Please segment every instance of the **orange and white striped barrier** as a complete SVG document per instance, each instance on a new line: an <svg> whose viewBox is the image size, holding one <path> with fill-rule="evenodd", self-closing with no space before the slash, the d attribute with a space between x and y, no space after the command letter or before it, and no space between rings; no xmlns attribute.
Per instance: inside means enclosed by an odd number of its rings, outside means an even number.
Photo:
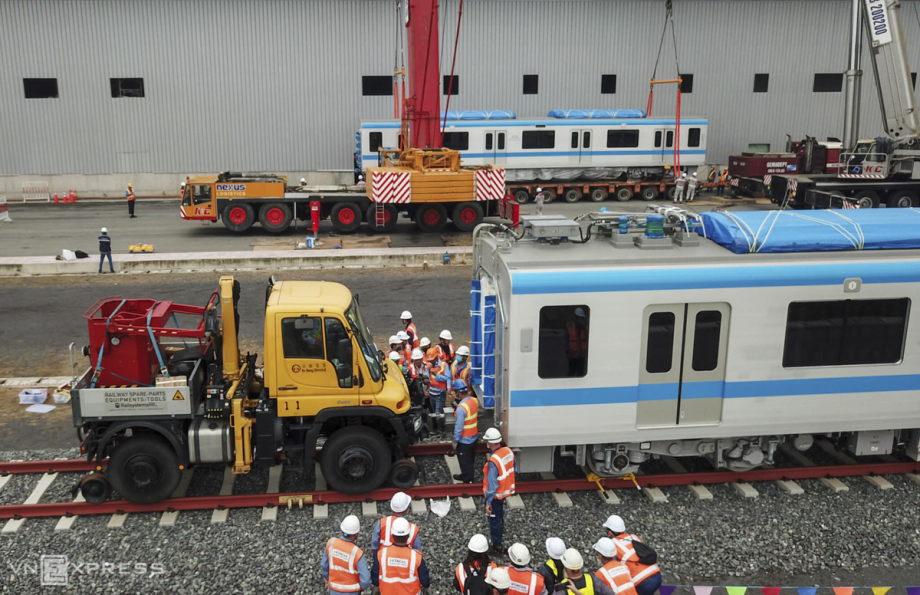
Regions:
<svg viewBox="0 0 920 595"><path fill-rule="evenodd" d="M9 215L8 205L7 200L5 196L0 196L0 221L13 222Z"/></svg>

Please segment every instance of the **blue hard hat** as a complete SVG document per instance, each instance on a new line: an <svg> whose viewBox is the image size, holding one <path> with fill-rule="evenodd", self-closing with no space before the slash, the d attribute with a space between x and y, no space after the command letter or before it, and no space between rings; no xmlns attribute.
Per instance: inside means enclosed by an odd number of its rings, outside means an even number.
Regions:
<svg viewBox="0 0 920 595"><path fill-rule="evenodd" d="M458 379L453 382L453 390L458 391L464 391L468 389L468 385L463 379Z"/></svg>

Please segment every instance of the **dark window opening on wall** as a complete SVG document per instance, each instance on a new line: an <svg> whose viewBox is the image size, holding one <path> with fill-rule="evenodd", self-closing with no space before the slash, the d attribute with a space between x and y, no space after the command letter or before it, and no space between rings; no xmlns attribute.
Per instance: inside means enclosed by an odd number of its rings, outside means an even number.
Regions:
<svg viewBox="0 0 920 595"><path fill-rule="evenodd" d="M110 78L111 96L114 98L126 97L141 98L145 97L144 82L144 78Z"/></svg>
<svg viewBox="0 0 920 595"><path fill-rule="evenodd" d="M25 98L29 99L48 98L59 98L58 84L56 78L27 78L23 80Z"/></svg>
<svg viewBox="0 0 920 595"><path fill-rule="evenodd" d="M602 75L601 88L601 94L616 94L617 75L613 74L606 74Z"/></svg>
<svg viewBox="0 0 920 595"><path fill-rule="evenodd" d="M912 72L911 75L912 85L913 89L917 90L916 89L917 73L918 72Z"/></svg>
<svg viewBox="0 0 920 595"><path fill-rule="evenodd" d="M590 309L585 305L577 306L547 306L540 309L540 319L538 355L538 374L540 378L562 378L583 377L587 374Z"/></svg>
<svg viewBox="0 0 920 595"><path fill-rule="evenodd" d="M383 143L382 138L382 132L371 132L369 135L369 148L368 146L370 152L378 152Z"/></svg>
<svg viewBox="0 0 920 595"><path fill-rule="evenodd" d="M769 78L769 74L754 74L754 84L753 93L768 93Z"/></svg>
<svg viewBox="0 0 920 595"><path fill-rule="evenodd" d="M393 92L393 80L392 76L362 76L362 96L392 96Z"/></svg>
<svg viewBox="0 0 920 595"><path fill-rule="evenodd" d="M538 94L538 75L534 74L528 75L523 75L523 94Z"/></svg>
<svg viewBox="0 0 920 595"><path fill-rule="evenodd" d="M843 83L843 73L816 73L814 77L813 92L817 93L836 92L841 92Z"/></svg>
<svg viewBox="0 0 920 595"><path fill-rule="evenodd" d="M681 74L680 77L682 81L680 85L681 91L683 93L688 94L693 92L694 74Z"/></svg>
<svg viewBox="0 0 920 595"><path fill-rule="evenodd" d="M443 87L442 92L445 96L449 93L451 95L459 95L459 78L457 74L452 77L449 75L443 75Z"/></svg>

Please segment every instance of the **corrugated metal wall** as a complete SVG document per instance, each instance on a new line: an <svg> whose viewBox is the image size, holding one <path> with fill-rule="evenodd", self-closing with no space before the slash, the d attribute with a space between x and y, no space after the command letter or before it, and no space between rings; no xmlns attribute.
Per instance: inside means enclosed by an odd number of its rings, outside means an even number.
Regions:
<svg viewBox="0 0 920 595"><path fill-rule="evenodd" d="M229 169L294 171L350 168L356 128L360 120L392 117L392 97L361 97L361 75L389 75L393 69L396 28L393 0L5 0L0 3L0 174L114 173L215 171ZM847 61L848 0L678 0L674 2L681 71L694 74L694 92L684 95L683 114L710 118L709 160L719 162L755 141L781 148L787 132L796 137L842 135L843 93L811 93L814 72L843 72ZM648 0L466 0L457 63L461 94L452 98L451 109L512 109L523 115L541 115L553 108L644 108L664 17L664 2ZM442 0L442 73L449 71L459 0ZM914 71L920 68L919 2L908 1L901 10ZM863 84L862 136L876 135L881 129L870 73ZM22 78L58 78L59 99L24 100ZM109 83L111 77L143 77L146 98L111 98ZM655 114L674 113L674 89L661 89L656 95ZM657 73L669 77L676 72L669 38ZM522 95L522 74L539 74L539 95ZM617 74L617 94L600 95L601 74ZM754 73L769 73L769 93L753 94Z"/></svg>

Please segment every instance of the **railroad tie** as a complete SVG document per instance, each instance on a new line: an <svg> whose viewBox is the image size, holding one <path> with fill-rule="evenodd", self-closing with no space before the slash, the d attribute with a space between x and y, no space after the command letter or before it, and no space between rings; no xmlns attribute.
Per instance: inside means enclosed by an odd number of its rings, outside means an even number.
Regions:
<svg viewBox="0 0 920 595"><path fill-rule="evenodd" d="M320 462L315 462L314 470L315 476L315 490L319 492L327 491L328 487L326 481L322 473ZM316 503L313 507L313 518L318 519L327 519L329 515L328 504L326 503Z"/></svg>
<svg viewBox="0 0 920 595"><path fill-rule="evenodd" d="M280 490L280 485L283 469L283 464L277 464L269 469L269 476L266 494L278 494ZM277 521L278 506L266 506L262 508L261 521Z"/></svg>
<svg viewBox="0 0 920 595"><path fill-rule="evenodd" d="M236 476L232 471L232 467L226 466L224 472L223 479L219 494L219 496L224 497L232 495ZM228 520L229 510L227 507L222 509L216 509L212 512L211 523L214 524L223 523Z"/></svg>
<svg viewBox="0 0 920 595"><path fill-rule="evenodd" d="M713 495L709 489L702 485L688 485L687 487L697 500L713 500ZM673 473L684 474L688 473L687 469L675 458L670 456L663 456L662 459Z"/></svg>
<svg viewBox="0 0 920 595"><path fill-rule="evenodd" d="M569 495L565 492L553 492L551 495L559 507L566 508L572 507L573 503ZM554 481L557 479L553 473L545 472L541 472L541 479L545 481Z"/></svg>
<svg viewBox="0 0 920 595"><path fill-rule="evenodd" d="M732 484L735 489L746 499L754 499L759 497L759 493L751 484L744 482L737 482Z"/></svg>
<svg viewBox="0 0 920 595"><path fill-rule="evenodd" d="M426 502L424 499L417 499L413 498L410 505L410 509L413 514L425 514L428 510ZM420 482L417 479L413 486L415 487L420 486ZM416 462L414 456L409 458L411 461Z"/></svg>
<svg viewBox="0 0 920 595"><path fill-rule="evenodd" d="M460 474L460 468L457 456L443 455L449 470L450 475ZM463 496L457 498L461 511L472 511L476 509L473 499L470 497L461 497ZM454 484L458 484L461 482L453 478L452 480ZM471 484L471 494L473 491L474 484Z"/></svg>
<svg viewBox="0 0 920 595"><path fill-rule="evenodd" d="M45 473L41 478L29 496L23 504L28 505L37 504L46 491L58 476L58 473ZM24 522L25 518L9 519L0 532L4 534L17 532Z"/></svg>
<svg viewBox="0 0 920 595"><path fill-rule="evenodd" d="M182 498L186 495L194 472L194 468L189 468L184 470L180 479L179 483L170 498ZM176 510L163 512L158 526L164 527L168 526L170 527L176 524L180 511Z"/></svg>
<svg viewBox="0 0 920 595"><path fill-rule="evenodd" d="M62 516L58 521L54 529L56 531L61 531L70 530L78 517L77 515L72 515L70 516ZM85 502L82 492L79 492L73 502L76 503L81 503Z"/></svg>

